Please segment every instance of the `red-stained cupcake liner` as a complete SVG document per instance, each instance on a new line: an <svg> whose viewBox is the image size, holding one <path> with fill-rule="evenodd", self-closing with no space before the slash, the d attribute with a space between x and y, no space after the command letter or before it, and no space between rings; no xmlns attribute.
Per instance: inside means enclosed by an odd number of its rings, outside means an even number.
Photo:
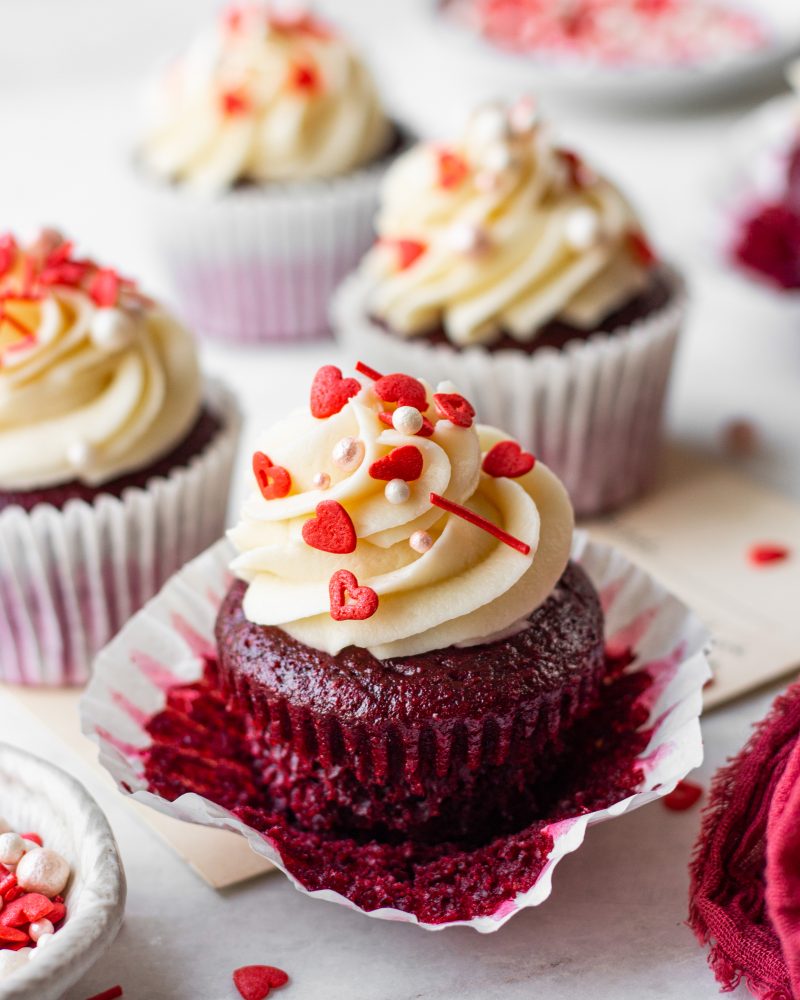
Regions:
<svg viewBox="0 0 800 1000"><path fill-rule="evenodd" d="M94 656L135 612L153 596L176 570L212 543L224 529L231 471L239 436L240 416L235 399L219 382L208 381L205 394L210 410L221 418L222 427L208 446L185 466L151 480L145 488L131 487L119 497L101 494L91 503L78 499L69 500L61 510L43 502L29 511L13 505L0 512L0 681L40 686L60 686L86 683Z"/></svg>
<svg viewBox="0 0 800 1000"><path fill-rule="evenodd" d="M686 312L687 298L682 278L671 270L672 297L666 306L628 328L568 343L562 351L546 347L532 354L507 349L491 352L478 345L459 350L445 344L430 344L422 338L402 338L387 331L367 317L368 283L360 273L353 274L340 286L332 303L332 321L336 335L350 360L362 359L384 371L421 371L432 384L449 379L472 401L483 422L506 430L557 474L567 488L577 515L586 516L610 510L637 497L652 483L662 438L664 402L675 349Z"/></svg>
<svg viewBox="0 0 800 1000"><path fill-rule="evenodd" d="M597 585L606 613L608 654L628 663L606 686L600 708L587 721L570 765L552 782L551 809L524 828L477 844L385 843L300 831L258 797L257 779L239 719L227 712L224 699L215 689L213 632L217 610L229 585L230 546L222 541L180 571L97 658L95 673L82 704L82 730L100 745L100 758L123 792L171 816L209 826L234 830L245 836L253 849L283 870L300 890L383 919L413 922L429 930L463 924L485 933L496 930L519 910L542 903L550 895L553 869L565 855L579 848L590 825L618 816L666 794L703 759L699 722L703 686L710 674L704 651L706 631L684 606L621 554L577 535L573 555Z"/></svg>

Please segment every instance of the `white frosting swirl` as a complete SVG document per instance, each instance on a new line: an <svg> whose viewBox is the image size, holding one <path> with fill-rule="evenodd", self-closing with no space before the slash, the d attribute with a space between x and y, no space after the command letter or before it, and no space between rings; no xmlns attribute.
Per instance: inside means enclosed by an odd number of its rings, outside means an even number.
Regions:
<svg viewBox="0 0 800 1000"><path fill-rule="evenodd" d="M330 177L355 169L380 155L389 145L391 132L370 73L347 43L309 15L281 19L260 3L229 9L151 89L147 129L140 149L143 163L156 174L207 193L221 191L239 181L258 182Z"/></svg>
<svg viewBox="0 0 800 1000"><path fill-rule="evenodd" d="M455 644L477 643L514 626L547 598L564 569L569 556L573 523L571 506L561 482L541 463L519 478L494 478L481 471L482 454L506 436L487 426L464 428L440 418L431 437L406 436L380 422L378 412L385 409L368 382L336 415L320 421L304 410L293 413L263 435L257 444L272 461L290 471L293 491L284 498L265 500L258 489L246 500L241 521L229 534L239 553L232 570L249 584L244 601L245 616L257 624L278 626L299 641L332 654L351 644L367 648L379 659L415 654ZM302 527L323 500L337 500L350 515L358 538L355 551L339 556L310 547L302 538ZM424 459L421 477L410 484L410 497L403 503L388 503L384 493L385 483L369 476L370 464L400 445L418 446ZM342 568L354 573L360 585L372 588L380 598L377 611L365 621L337 621L331 617L328 586L331 575ZM525 556L486 531L430 503L432 492L469 508L531 547ZM347 473L331 459L336 443L347 436L363 441L364 457L356 469ZM409 545L410 536L421 530L431 535L434 544L422 554ZM330 487L321 491L312 484L318 472L330 476ZM427 416L437 419L433 406Z"/></svg>
<svg viewBox="0 0 800 1000"><path fill-rule="evenodd" d="M193 338L175 320L135 292L129 283L121 283L114 304L100 306L89 291L100 270L88 261L75 261L54 242L44 251L23 252L6 236L0 266L0 490L31 490L77 479L93 487L151 464L175 447L195 423L201 406L201 381ZM119 281L112 271L103 271L114 286Z"/></svg>
<svg viewBox="0 0 800 1000"><path fill-rule="evenodd" d="M639 260L629 237L642 229L626 198L608 181L595 175L581 160L555 146L545 128L538 122L533 102L523 100L509 110L493 104L475 113L461 139L447 148L435 143L421 143L398 159L386 175L377 223L379 241L363 263L372 284L369 311L399 334L411 336L442 326L450 341L459 345L490 342L502 330L522 342L533 340L541 326L556 317L588 330L645 286L648 261Z"/></svg>

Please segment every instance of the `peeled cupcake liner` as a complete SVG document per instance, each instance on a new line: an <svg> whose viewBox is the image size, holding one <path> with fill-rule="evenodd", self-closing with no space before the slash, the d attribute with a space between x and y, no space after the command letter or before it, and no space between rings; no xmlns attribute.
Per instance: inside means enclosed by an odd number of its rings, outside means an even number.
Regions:
<svg viewBox="0 0 800 1000"><path fill-rule="evenodd" d="M483 933L495 931L520 910L543 903L551 893L553 873L560 860L580 847L590 826L624 814L666 795L702 761L703 752L699 721L703 687L711 674L704 650L708 635L694 615L649 575L612 548L591 541L582 531L575 536L573 556L586 570L599 591L606 615L606 641L610 653L633 649L634 659L627 671L647 671L653 681L639 700L649 714L641 729L650 736L647 744L635 760L641 779L635 792L605 808L554 822L544 828L554 841L544 866L526 890L503 899L490 915L441 923L425 923L409 912L388 906L365 911L334 889L307 890L291 872L291 854L214 802L195 793L184 793L171 802L149 791L142 758L152 741L145 727L164 708L167 692L175 685L194 683L202 676L206 656L215 656L214 627L217 611L231 580L228 568L233 549L223 540L190 563L133 619L97 658L94 674L81 704L82 730L99 745L99 759L124 793L159 811L182 820L241 833L255 851L284 872L299 891L381 919L414 923L430 931L463 924ZM352 848L369 859L370 842ZM303 846L307 862L310 848Z"/></svg>
<svg viewBox="0 0 800 1000"><path fill-rule="evenodd" d="M373 218L378 206L378 189L392 156L388 155L376 163L335 178L237 187L216 197L205 198L176 184L168 184L145 176L141 184L147 195L148 222L154 247L171 288L177 309L189 327L212 339L248 343L293 343L319 339L329 335L328 308L331 293L374 241Z"/></svg>
<svg viewBox="0 0 800 1000"><path fill-rule="evenodd" d="M382 370L421 372L432 383L449 379L472 401L482 422L505 429L553 470L566 485L577 514L585 516L610 510L640 495L652 481L661 441L664 403L674 353L687 308L686 286L677 271L668 269L673 291L668 305L625 329L594 334L587 340L569 342L562 351L547 347L531 355L515 350L490 351L478 345L460 351L448 346L394 335L369 318L367 308L369 281L358 272L348 277L335 294L331 310L334 332L351 361L360 359Z"/></svg>
<svg viewBox="0 0 800 1000"><path fill-rule="evenodd" d="M219 381L207 380L204 397L211 410L220 418L223 426L208 446L185 466L150 481L145 488L131 487L119 497L100 494L92 503L73 498L62 509L43 503L28 511L13 505L0 512L0 681L39 686L83 685L89 676L91 662L96 653L180 566L206 548L224 529L231 472L238 441L241 418L234 397Z"/></svg>

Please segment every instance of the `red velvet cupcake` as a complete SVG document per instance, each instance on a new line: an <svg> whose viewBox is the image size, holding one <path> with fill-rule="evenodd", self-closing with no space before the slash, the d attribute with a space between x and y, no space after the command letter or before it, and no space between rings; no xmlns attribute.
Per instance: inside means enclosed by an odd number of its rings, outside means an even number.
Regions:
<svg viewBox="0 0 800 1000"><path fill-rule="evenodd" d="M232 585L216 621L222 686L247 718L273 801L290 810L297 823L308 829L437 840L509 829L535 809L537 781L547 775L571 726L595 705L605 671L603 617L597 595L583 571L569 562L573 515L563 487L547 469L494 429L474 425L472 406L449 384L434 392L408 375L391 375L359 383L329 366L318 371L311 394L311 410L294 414L264 435L253 461L258 486L231 536L240 552L233 569L242 579Z"/></svg>
<svg viewBox="0 0 800 1000"><path fill-rule="evenodd" d="M116 271L76 255L72 244L48 229L31 246L21 247L11 235L0 238L0 550L0 679L35 684L76 683L86 679L92 656L178 567L209 544L222 529L227 501L227 481L235 447L238 417L231 399L216 385L203 386L192 335ZM185 518L190 499L197 516Z"/></svg>

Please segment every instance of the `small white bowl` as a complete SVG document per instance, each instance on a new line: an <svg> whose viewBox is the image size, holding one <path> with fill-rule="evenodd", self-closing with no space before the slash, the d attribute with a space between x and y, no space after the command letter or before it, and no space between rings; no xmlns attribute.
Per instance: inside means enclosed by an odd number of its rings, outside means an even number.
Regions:
<svg viewBox="0 0 800 1000"><path fill-rule="evenodd" d="M106 817L81 784L58 768L26 752L5 744L0 744L0 816L19 832L36 831L47 845L68 859L72 872L66 893L67 919L44 950L0 983L0 1000L56 1000L90 968L113 940L122 921L126 894L125 875L114 837Z"/></svg>

